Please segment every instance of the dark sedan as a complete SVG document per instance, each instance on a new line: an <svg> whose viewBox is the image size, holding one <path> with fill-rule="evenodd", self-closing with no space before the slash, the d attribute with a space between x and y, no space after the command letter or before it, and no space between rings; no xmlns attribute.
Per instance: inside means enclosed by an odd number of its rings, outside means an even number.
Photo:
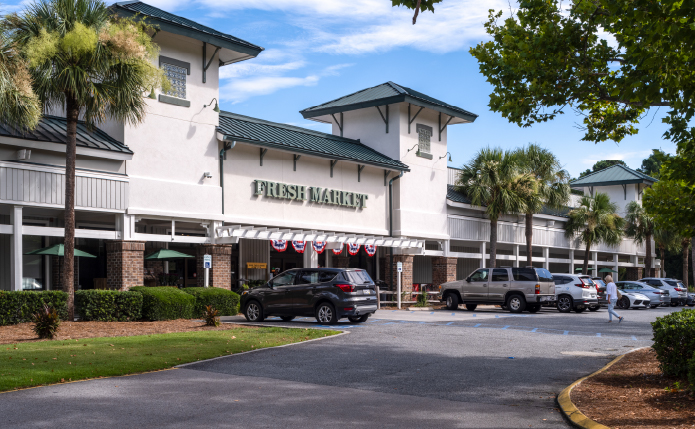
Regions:
<svg viewBox="0 0 695 429"><path fill-rule="evenodd" d="M336 324L339 319L347 317L353 323L365 322L377 309L377 302L375 284L365 270L356 269L318 268L291 269L279 274L264 285L242 292L240 306L247 320L253 322L259 322L270 316L280 316L283 321L290 321L298 316L313 316L321 324Z"/></svg>

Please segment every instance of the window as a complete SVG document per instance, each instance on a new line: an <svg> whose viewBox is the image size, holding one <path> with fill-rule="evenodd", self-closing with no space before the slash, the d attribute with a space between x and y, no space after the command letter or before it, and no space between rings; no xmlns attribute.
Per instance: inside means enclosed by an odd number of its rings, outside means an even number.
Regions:
<svg viewBox="0 0 695 429"><path fill-rule="evenodd" d="M177 98L186 99L186 81L187 69L179 66L163 62L162 67L166 76L171 84L171 89L165 93L167 95L172 96Z"/></svg>
<svg viewBox="0 0 695 429"><path fill-rule="evenodd" d="M509 276L506 269L493 269L492 277L491 281L509 281Z"/></svg>
<svg viewBox="0 0 695 429"><path fill-rule="evenodd" d="M275 287L279 286L292 285L294 282L296 271L292 271L290 272L282 273L271 280L270 283Z"/></svg>
<svg viewBox="0 0 695 429"><path fill-rule="evenodd" d="M487 282L489 278L488 279L489 270L487 269L480 269L473 273L473 274L470 278L471 283L472 282Z"/></svg>
<svg viewBox="0 0 695 429"><path fill-rule="evenodd" d="M319 283L320 276L318 270L303 270L297 279L296 283L297 285L308 284L312 284Z"/></svg>
<svg viewBox="0 0 695 429"><path fill-rule="evenodd" d="M431 138L433 131L431 127L420 124L416 124L416 131L418 135L418 152L429 154L431 151Z"/></svg>
<svg viewBox="0 0 695 429"><path fill-rule="evenodd" d="M555 285L562 285L568 283L570 280L570 278L562 276L553 276L553 278Z"/></svg>
<svg viewBox="0 0 695 429"><path fill-rule="evenodd" d="M546 281L550 282L554 280L553 279L552 275L549 271L545 269L539 268L540 269L536 269L536 271L538 275L539 281Z"/></svg>
<svg viewBox="0 0 695 429"><path fill-rule="evenodd" d="M357 270L353 271L343 271L343 277L349 282L355 284L362 284L373 283L372 279L366 271L362 270Z"/></svg>
<svg viewBox="0 0 695 429"><path fill-rule="evenodd" d="M320 271L319 276L319 282L323 283L324 282L329 282L333 280L336 276L338 272L332 271Z"/></svg>
<svg viewBox="0 0 695 429"><path fill-rule="evenodd" d="M512 268L512 274L515 281L537 281L536 271L532 268ZM552 281L552 275L550 280Z"/></svg>

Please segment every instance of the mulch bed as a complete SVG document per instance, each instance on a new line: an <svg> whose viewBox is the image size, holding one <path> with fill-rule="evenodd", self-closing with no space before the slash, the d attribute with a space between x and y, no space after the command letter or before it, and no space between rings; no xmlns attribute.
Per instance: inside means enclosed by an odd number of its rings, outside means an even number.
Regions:
<svg viewBox="0 0 695 429"><path fill-rule="evenodd" d="M217 327L209 327L198 321L183 319L178 320L149 322L62 322L59 329L57 340L103 337L131 336L207 330L221 330L238 328L239 325L225 323ZM12 344L24 342L43 341L49 340L38 340L32 329L32 322L0 327L0 344Z"/></svg>
<svg viewBox="0 0 695 429"><path fill-rule="evenodd" d="M593 420L614 429L645 428L663 429L668 428L695 428L695 395L688 393L688 381L664 376L658 368L655 352L650 348L630 353L606 371L583 382L572 390L571 399L580 411ZM665 391L665 387L672 388L677 381L683 390L677 391Z"/></svg>

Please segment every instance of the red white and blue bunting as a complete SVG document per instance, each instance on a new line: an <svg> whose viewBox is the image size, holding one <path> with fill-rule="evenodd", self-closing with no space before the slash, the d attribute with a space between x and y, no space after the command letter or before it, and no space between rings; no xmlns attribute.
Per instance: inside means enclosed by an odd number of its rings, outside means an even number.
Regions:
<svg viewBox="0 0 695 429"><path fill-rule="evenodd" d="M344 245L343 243L339 243L340 245L341 246L337 249L332 249L333 253L336 255L340 255L342 253Z"/></svg>
<svg viewBox="0 0 695 429"><path fill-rule="evenodd" d="M348 253L351 255L355 255L359 252L361 245L358 244L348 243Z"/></svg>
<svg viewBox="0 0 695 429"><path fill-rule="evenodd" d="M365 245L364 248L366 253L371 257L375 255L377 248L377 246L375 245Z"/></svg>
<svg viewBox="0 0 695 429"><path fill-rule="evenodd" d="M303 253L305 249L306 242L304 241L292 241L292 245L294 249L297 253Z"/></svg>
<svg viewBox="0 0 695 429"><path fill-rule="evenodd" d="M315 241L311 243L313 244L312 245L317 254L321 254L325 250L327 243L328 242L322 241Z"/></svg>
<svg viewBox="0 0 695 429"><path fill-rule="evenodd" d="M270 240L271 244L271 245L276 251L280 252L284 252L287 248L288 243L287 240Z"/></svg>

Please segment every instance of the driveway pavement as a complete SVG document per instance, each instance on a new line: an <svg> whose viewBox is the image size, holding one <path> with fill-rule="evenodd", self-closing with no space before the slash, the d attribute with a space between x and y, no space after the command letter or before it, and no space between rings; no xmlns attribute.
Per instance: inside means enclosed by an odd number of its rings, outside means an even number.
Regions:
<svg viewBox="0 0 695 429"><path fill-rule="evenodd" d="M555 396L571 382L603 366L615 355L651 344L651 321L672 309L624 310L625 323L607 323L606 311L564 314L545 309L537 314L512 315L499 309L481 307L477 312L436 310L430 312L380 311L364 325L338 324L350 334L320 341L232 356L161 372L37 388L0 395L0 409L4 428L49 427L154 427L343 428L348 427L449 428L472 428L569 427L556 409ZM306 317L286 324L274 318L263 323L267 325L327 328Z"/></svg>

